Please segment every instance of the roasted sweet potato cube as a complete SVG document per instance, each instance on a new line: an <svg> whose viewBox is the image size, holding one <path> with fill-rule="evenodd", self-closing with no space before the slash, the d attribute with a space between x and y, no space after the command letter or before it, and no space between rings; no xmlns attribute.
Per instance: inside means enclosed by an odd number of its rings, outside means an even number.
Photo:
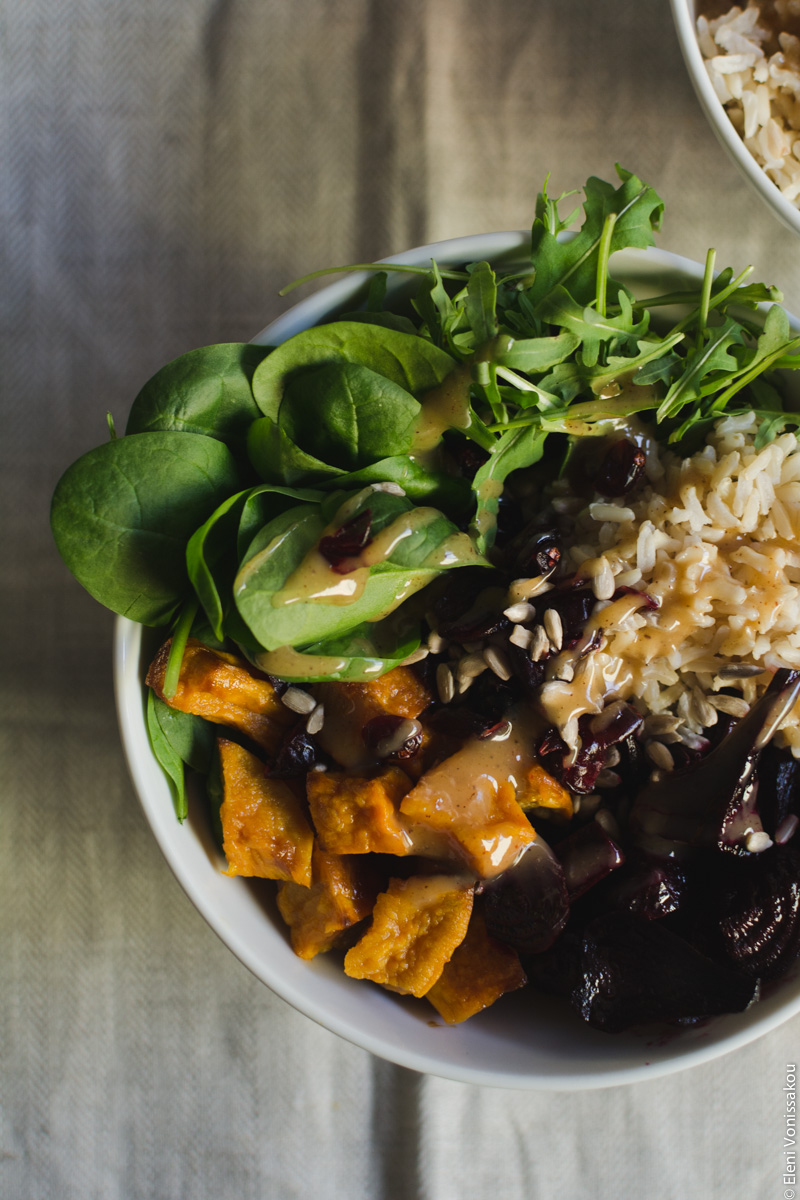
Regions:
<svg viewBox="0 0 800 1200"><path fill-rule="evenodd" d="M377 898L371 928L345 956L345 973L354 978L371 980L393 991L418 997L425 995L441 975L445 965L466 934L473 903L473 884L453 876L433 875L391 880L388 889Z"/></svg>
<svg viewBox="0 0 800 1200"><path fill-rule="evenodd" d="M529 768L516 792L516 798L522 810L544 810L553 815L559 814L568 819L573 816L573 804L571 794L548 773L540 764L536 763Z"/></svg>
<svg viewBox="0 0 800 1200"><path fill-rule="evenodd" d="M277 907L290 929L292 946L298 957L309 959L332 948L340 938L342 932L366 917L372 910L376 896L375 876L367 859L327 853L315 846L312 856L312 882L310 888L294 883L279 884Z"/></svg>
<svg viewBox="0 0 800 1200"><path fill-rule="evenodd" d="M188 639L184 654L176 694L168 701L163 694L163 684L171 643L171 638L160 649L149 669L146 681L162 700L179 710L201 716L212 722L237 728L272 755L276 754L285 731L297 716L282 705L271 682L253 677L245 660L232 655L210 649L194 639Z"/></svg>
<svg viewBox="0 0 800 1200"><path fill-rule="evenodd" d="M424 775L419 782L404 798L400 807L401 816L406 819L416 853L437 853L436 838L446 837L455 853L480 877L487 878L497 874L516 861L523 848L535 840L535 832L516 800L514 785L506 780L498 781L494 774L482 773L476 762L474 774L465 769L468 761L462 751Z"/></svg>
<svg viewBox="0 0 800 1200"><path fill-rule="evenodd" d="M389 714L414 719L432 703L433 696L410 668L400 666L375 679L361 683L322 683L314 690L325 706L325 724L318 738L321 746L342 766L349 769L358 769L374 761L374 756L363 740L362 731L369 721L378 716Z"/></svg>
<svg viewBox="0 0 800 1200"><path fill-rule="evenodd" d="M473 912L466 936L445 966L440 978L425 996L448 1024L460 1023L494 1003L500 996L523 986L527 982L517 951L491 938L481 917L477 912Z"/></svg>
<svg viewBox="0 0 800 1200"><path fill-rule="evenodd" d="M404 856L410 852L410 839L397 815L400 802L411 786L411 782L401 769L391 766L372 778L333 772L310 772L307 777L307 795L312 818L321 848L339 854L385 853Z"/></svg>
<svg viewBox="0 0 800 1200"><path fill-rule="evenodd" d="M221 811L224 850L228 863L227 874L259 877L291 881L307 886L311 885L311 862L313 834L303 812L302 802L286 782L269 777L262 762L239 745L220 738L218 742L222 771L224 795Z"/></svg>

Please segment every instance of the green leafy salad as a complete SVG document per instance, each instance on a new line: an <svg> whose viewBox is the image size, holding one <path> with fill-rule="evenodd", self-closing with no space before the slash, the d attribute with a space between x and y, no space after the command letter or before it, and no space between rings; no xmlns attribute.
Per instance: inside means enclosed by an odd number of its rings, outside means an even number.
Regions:
<svg viewBox="0 0 800 1200"><path fill-rule="evenodd" d="M758 304L782 299L773 287L747 282L749 271L715 273L713 251L696 291L638 299L612 276L614 251L651 246L664 206L654 189L620 167L618 185L590 177L581 209L542 190L537 199L528 260L505 274L488 262L465 263L462 270L375 264L360 308L272 347L229 343L193 350L161 369L135 397L124 436L115 434L70 466L57 485L52 504L52 532L65 563L90 594L117 614L173 633L164 693L175 687L185 640L191 635L214 649L237 648L260 670L293 682L369 679L412 657L425 633L426 590L449 571L491 569L500 508L508 477L541 461L562 466L579 441L639 412L653 425L656 437L694 449L721 412L741 407L757 411L761 444L800 420L785 409L773 373L800 366L800 342L777 303L761 319L751 315ZM404 271L415 286L402 312L383 308L388 271ZM151 734L159 739L159 716L151 714ZM187 733L186 755L199 752Z"/></svg>

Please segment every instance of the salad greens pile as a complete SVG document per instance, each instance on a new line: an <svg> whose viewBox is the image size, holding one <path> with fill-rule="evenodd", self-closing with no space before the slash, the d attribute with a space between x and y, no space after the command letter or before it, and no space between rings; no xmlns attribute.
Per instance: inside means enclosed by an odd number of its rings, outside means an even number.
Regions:
<svg viewBox="0 0 800 1200"><path fill-rule="evenodd" d="M762 444L800 419L784 408L774 371L800 365L800 342L777 303L758 321L749 314L760 302L781 300L778 291L727 269L715 275L713 251L697 290L638 300L608 269L615 250L651 246L664 204L653 188L618 166L619 185L588 179L580 228L568 235L581 210L561 216L568 196L538 195L528 262L512 272L497 272L489 262L467 263L461 270L369 264L373 277L361 309L297 335L274 349L244 343L197 348L161 369L136 396L125 431L80 458L59 481L52 502L52 528L60 554L80 583L103 605L142 624L172 629L173 651L165 694L175 685L183 648L190 634L215 647L234 644L268 671L272 651L292 647L290 680L365 678L396 665L420 645L422 608L413 595L444 571L490 563L500 500L507 476L540 460L546 445L562 458L576 438L607 429L608 421L648 412L658 436L688 446L725 410L742 406L758 411ZM377 561L353 560L366 579L352 603L317 595L283 604L280 597L320 542L361 519L370 541L397 521L408 525ZM384 310L389 270L420 277L407 313ZM473 478L458 469L458 447L471 445L481 461ZM677 306L684 315L670 325L657 319ZM152 710L151 733L172 719Z"/></svg>

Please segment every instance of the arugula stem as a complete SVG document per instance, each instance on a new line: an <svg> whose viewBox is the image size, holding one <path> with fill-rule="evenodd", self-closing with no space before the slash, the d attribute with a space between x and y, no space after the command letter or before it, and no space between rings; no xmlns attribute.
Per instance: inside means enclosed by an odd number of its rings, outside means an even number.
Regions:
<svg viewBox="0 0 800 1200"><path fill-rule="evenodd" d="M600 240L598 254L596 296L596 308L601 317L606 317L606 307L608 268L613 234L617 219L617 214L612 212L606 218Z"/></svg>
<svg viewBox="0 0 800 1200"><path fill-rule="evenodd" d="M602 237L602 233L575 262L565 274L561 278L559 282L563 285L580 267L594 252L599 246ZM643 187L621 210L616 216L616 220L623 216L645 195L647 188Z"/></svg>
<svg viewBox="0 0 800 1200"><path fill-rule="evenodd" d="M282 297L301 285L327 275L340 273L362 271L373 271L406 273L422 275L430 274L430 267L383 263L363 263L321 269L307 274L295 280L280 290L277 294ZM467 282L470 276L465 272L443 270L439 269L440 277Z"/></svg>
<svg viewBox="0 0 800 1200"><path fill-rule="evenodd" d="M713 275L716 253L715 248L710 248L707 253L699 308L696 344L699 350L706 329L713 282Z"/></svg>
<svg viewBox="0 0 800 1200"><path fill-rule="evenodd" d="M178 685L185 648L194 620L199 608L199 603L195 598L185 604L178 619L173 632L171 645L164 676L163 687L163 698L168 701L174 697Z"/></svg>

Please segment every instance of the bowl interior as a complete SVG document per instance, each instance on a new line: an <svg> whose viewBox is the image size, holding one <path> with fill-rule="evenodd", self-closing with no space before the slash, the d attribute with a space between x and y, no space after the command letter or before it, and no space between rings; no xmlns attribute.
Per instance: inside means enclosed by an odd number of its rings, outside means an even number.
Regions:
<svg viewBox="0 0 800 1200"><path fill-rule="evenodd" d="M191 900L225 943L255 975L302 1013L363 1048L406 1067L470 1083L519 1088L583 1089L643 1080L706 1060L753 1040L800 1010L800 982L787 980L747 1012L723 1017L692 1029L611 1036L590 1029L580 1019L529 988L504 998L484 1013L457 1027L446 1027L424 1001L407 1002L372 985L346 978L337 955L321 955L310 964L294 956L274 903L272 882L222 876L225 863L212 838L203 800L192 796L188 820L181 827L175 819L169 787L150 749L146 730L143 677L157 644L155 633L123 618L117 618L114 655L115 689L122 739L133 781L147 818L167 860ZM618 252L612 261L612 273L641 294L675 290L702 277L702 266L671 254L653 249ZM523 255L529 234L515 232L458 239L408 252L386 261L427 265L432 257L448 265L483 259L512 262ZM352 307L369 276L365 272L336 283L297 305L253 340L275 344L322 319ZM397 301L410 291L406 276L389 277Z"/></svg>
<svg viewBox="0 0 800 1200"><path fill-rule="evenodd" d="M785 197L748 151L717 96L710 81L696 36L696 19L703 11L702 0L670 0L676 30L685 62L698 99L719 141L743 174L748 183L770 207L787 228L800 235L800 209Z"/></svg>

